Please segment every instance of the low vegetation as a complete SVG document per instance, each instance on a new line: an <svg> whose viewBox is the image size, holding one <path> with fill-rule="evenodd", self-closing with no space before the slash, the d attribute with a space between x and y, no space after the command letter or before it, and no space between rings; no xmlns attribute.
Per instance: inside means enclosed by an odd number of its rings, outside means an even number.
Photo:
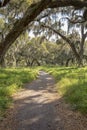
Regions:
<svg viewBox="0 0 87 130"><path fill-rule="evenodd" d="M66 102L71 104L71 108L74 110L77 110L84 114L87 113L87 78L87 67L81 68L70 67L66 67L48 66L44 67L28 68L8 69L0 69L0 115L3 116L5 109L7 109L10 105L11 107L12 101L12 95L20 89L22 88L24 83L30 82L36 78L39 70L43 69L44 70L51 74L55 77L56 81L56 86L59 94L64 98Z"/></svg>
<svg viewBox="0 0 87 130"><path fill-rule="evenodd" d="M84 114L87 113L87 79L86 81L87 77L87 67L83 68L76 68L66 67L68 68L64 67L44 67L42 68L52 74L55 78L56 79L56 83L57 89L61 96L63 96L65 98L66 102L70 103L73 110L78 110L82 113Z"/></svg>
<svg viewBox="0 0 87 130"><path fill-rule="evenodd" d="M20 68L22 69L18 68L20 69L0 69L0 116L3 116L5 109L9 107L10 105L11 107L12 101L12 95L16 92L23 87L23 84L31 81L35 79L38 73L38 68L37 70L34 68L29 69L31 68Z"/></svg>

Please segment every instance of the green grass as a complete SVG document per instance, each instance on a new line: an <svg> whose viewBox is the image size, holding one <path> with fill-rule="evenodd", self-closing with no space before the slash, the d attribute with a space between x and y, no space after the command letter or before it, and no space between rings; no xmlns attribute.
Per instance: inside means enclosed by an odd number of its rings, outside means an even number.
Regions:
<svg viewBox="0 0 87 130"><path fill-rule="evenodd" d="M11 106L12 102L12 95L20 89L22 88L24 83L30 82L35 79L38 73L38 69L32 68L20 68L16 69L0 69L0 116L3 116L4 114L4 112L7 108Z"/></svg>
<svg viewBox="0 0 87 130"><path fill-rule="evenodd" d="M42 69L43 69L50 73L55 77L56 81L57 91L58 89L59 94L63 97L64 97L66 102L70 103L73 110L77 110L84 114L87 114L87 67L83 68L76 68L72 67L74 68L66 67L68 68L64 67L42 67Z"/></svg>
<svg viewBox="0 0 87 130"><path fill-rule="evenodd" d="M84 114L86 113L87 115L87 67L83 68L79 68L63 67L51 67L47 66L49 67L30 68L26 68L12 69L0 69L0 116L3 116L4 112L7 108L11 106L12 102L12 95L16 92L22 88L24 83L30 82L35 79L38 73L39 72L37 71L42 69L48 72L54 76L56 80L56 84L58 92L61 96L65 98L65 101L71 104L73 110L77 110Z"/></svg>

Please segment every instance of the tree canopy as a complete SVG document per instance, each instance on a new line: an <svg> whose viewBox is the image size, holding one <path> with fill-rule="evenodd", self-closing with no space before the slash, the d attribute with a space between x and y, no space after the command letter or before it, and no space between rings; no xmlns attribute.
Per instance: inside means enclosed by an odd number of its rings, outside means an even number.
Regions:
<svg viewBox="0 0 87 130"><path fill-rule="evenodd" d="M25 2L22 0L20 2L12 0L1 0L0 3L1 11L6 10L6 7L8 10L9 8L8 13L11 15L9 21L10 19L11 23L9 26L9 31L6 32L6 33L2 39L0 43L0 62L3 62L3 58L6 52L9 48L15 41L24 30L26 30L29 25L31 26L32 22L40 16L43 12L44 11L48 9L55 9L55 8L59 9L60 7L64 7L68 8L69 7L71 11L75 10L79 10L79 11L83 10L82 13L81 19L79 20L83 20L80 22L86 22L87 18L87 0L58 0L60 1L56 0L26 0ZM76 22L78 22L79 18L77 20L77 18L75 19L74 16L76 15L72 15L72 19L70 19L70 20L74 19L73 21ZM14 19L15 20L11 21L12 16L11 13L12 12ZM9 24L8 19L6 19L6 24ZM14 12L16 8L17 14L14 13ZM21 5L20 11L18 8L20 7L20 6ZM5 10L3 7L6 6ZM27 3L25 6L24 3ZM11 9L12 4L13 6ZM70 45L73 46L73 44ZM22 7L27 7L25 8Z"/></svg>

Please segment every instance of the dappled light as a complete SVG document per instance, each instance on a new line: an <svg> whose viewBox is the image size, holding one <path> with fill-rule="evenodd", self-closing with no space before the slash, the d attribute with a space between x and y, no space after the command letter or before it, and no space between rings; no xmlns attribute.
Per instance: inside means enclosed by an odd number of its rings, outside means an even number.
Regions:
<svg viewBox="0 0 87 130"><path fill-rule="evenodd" d="M9 107L12 103L12 95L22 88L23 88L23 84L30 81L30 82L35 79L36 79L36 76L38 72L38 69L37 71L33 69L27 69L23 68L25 69L21 68L23 69L0 69L0 116L4 115L3 111L4 112L8 107L9 109Z"/></svg>
<svg viewBox="0 0 87 130"><path fill-rule="evenodd" d="M44 71L45 70L54 76L56 80L56 87L58 91L59 94L64 97L67 102L71 103L71 108L72 106L73 110L79 110L81 113L86 114L87 114L87 101L86 103L87 95L87 76L86 71L87 73L87 67L81 68L74 68L74 67L72 68L68 67L70 68L58 67L44 67Z"/></svg>
<svg viewBox="0 0 87 130"><path fill-rule="evenodd" d="M0 64L0 130L87 130L87 0L18 0L0 0Z"/></svg>
<svg viewBox="0 0 87 130"><path fill-rule="evenodd" d="M57 117L56 112L54 109L57 102L57 98L58 99L61 97L57 97L57 94L54 87L54 82L53 78L46 73L41 71L40 70L40 74L38 79L29 84L29 83L24 85L27 87L20 92L16 95L14 95L14 99L17 107L17 113L15 113L15 119L19 121L18 126L17 125L15 129L18 130L24 128L27 130L29 129L33 130L33 129L37 130L40 129L44 130L45 129L47 130L52 129L56 130L57 121ZM9 125L6 127L11 128L14 126L9 126ZM54 118L54 122L53 120Z"/></svg>
<svg viewBox="0 0 87 130"><path fill-rule="evenodd" d="M26 84L24 89L14 95L15 104L16 104L13 109L13 110L15 113L13 114L10 110L10 114L8 117L9 120L5 120L5 126L4 130L10 129L17 130L22 130L23 128L27 130L49 130L62 130L60 129L69 130L73 130L77 128L77 129L82 130L82 129L85 130L85 128L84 128L87 124L84 125L84 123L83 118L86 122L86 117L82 116L80 113L76 113L72 111L71 107L67 104L65 103L62 97L58 95L57 91L55 89L55 84L54 80L51 76L44 72L40 71L40 74L38 79L29 84L29 83ZM50 83L50 84L47 83L51 82ZM80 123L81 125L81 126L79 125ZM49 80L50 78L50 82ZM13 127L14 125L14 129Z"/></svg>

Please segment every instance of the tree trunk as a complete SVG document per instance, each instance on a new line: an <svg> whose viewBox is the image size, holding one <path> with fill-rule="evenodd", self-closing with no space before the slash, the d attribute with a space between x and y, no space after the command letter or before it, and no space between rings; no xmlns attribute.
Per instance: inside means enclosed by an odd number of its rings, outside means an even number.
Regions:
<svg viewBox="0 0 87 130"><path fill-rule="evenodd" d="M31 23L41 12L42 11L46 8L47 4L51 1L49 0L44 0L46 1L42 0L43 1L39 2L36 4L30 6L25 13L24 17L20 20L15 23L13 28L8 34L5 39L5 40L0 43L0 57L1 59L2 55L4 56L9 47L13 44L11 43L15 43L14 42L21 33L25 30L29 23Z"/></svg>
<svg viewBox="0 0 87 130"><path fill-rule="evenodd" d="M71 40L71 39L68 38L60 32L56 30L50 26L46 25L40 25L43 27L47 28L51 30L58 35L65 41L67 42L65 43L69 43L68 44L72 50L73 53L77 60L78 64L79 67L81 65L82 67L82 58L79 53L78 53L74 44Z"/></svg>
<svg viewBox="0 0 87 130"><path fill-rule="evenodd" d="M87 3L86 1L72 0L58 0L60 1L56 0L41 0L41 2L38 2L30 6L25 13L23 18L22 18L15 23L12 29L8 34L4 40L4 42L3 40L0 44L0 64L2 60L2 55L4 56L6 51L7 51L10 46L11 46L21 33L25 30L29 23L31 23L44 9L51 8L63 7L68 6L81 7L79 8L86 7L87 7ZM6 5L10 0L4 0L4 1L3 5L1 1L0 6L1 7L2 7Z"/></svg>
<svg viewBox="0 0 87 130"><path fill-rule="evenodd" d="M0 60L0 66L3 68L7 67L6 66L4 57L1 57Z"/></svg>
<svg viewBox="0 0 87 130"><path fill-rule="evenodd" d="M37 65L40 66L40 62L39 64L38 60L36 60Z"/></svg>
<svg viewBox="0 0 87 130"><path fill-rule="evenodd" d="M70 66L69 65L69 63L71 59L70 57L69 59L67 59L66 63L66 67Z"/></svg>
<svg viewBox="0 0 87 130"><path fill-rule="evenodd" d="M83 66L83 59L84 55L83 57L84 53L84 45L86 37L85 28L84 24L82 24L81 27L81 38L80 49L79 54L80 58L79 65L82 66Z"/></svg>
<svg viewBox="0 0 87 130"><path fill-rule="evenodd" d="M16 64L16 58L13 54L13 67L14 67L18 66Z"/></svg>

